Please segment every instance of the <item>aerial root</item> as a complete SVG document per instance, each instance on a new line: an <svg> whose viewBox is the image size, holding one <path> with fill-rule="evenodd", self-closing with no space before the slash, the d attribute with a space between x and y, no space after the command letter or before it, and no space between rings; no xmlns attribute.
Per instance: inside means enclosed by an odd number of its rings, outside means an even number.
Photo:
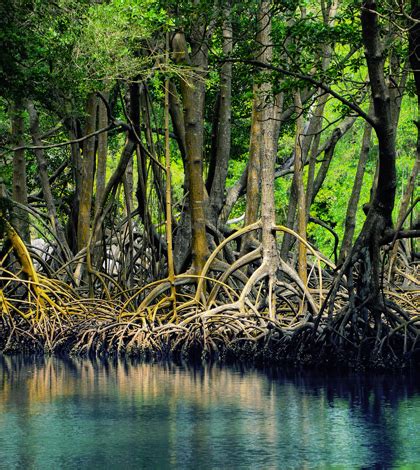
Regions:
<svg viewBox="0 0 420 470"><path fill-rule="evenodd" d="M335 267L289 229L276 227L277 231L292 233L307 247L311 262L307 282L302 282L294 268L281 259L274 274L258 248L227 265L218 258L231 240L261 228L260 222L234 234L222 242L210 256L201 274L187 273L155 281L130 292L117 287L113 298L109 290L98 298L86 298L75 288L61 280L49 278L36 271L29 253L16 234L12 233L20 268L12 270L0 265L0 348L7 352L21 351L64 352L83 355L125 354L134 355L148 354L162 356L173 354L193 354L203 356L285 359L302 362L317 362L350 354L356 363L369 355L369 361L379 362L385 358L408 357L416 352L420 323L415 289L385 291L388 297L381 311L373 311L369 305L354 308L344 282L333 285L326 269ZM323 307L331 304L331 285L334 297L332 314Z"/></svg>

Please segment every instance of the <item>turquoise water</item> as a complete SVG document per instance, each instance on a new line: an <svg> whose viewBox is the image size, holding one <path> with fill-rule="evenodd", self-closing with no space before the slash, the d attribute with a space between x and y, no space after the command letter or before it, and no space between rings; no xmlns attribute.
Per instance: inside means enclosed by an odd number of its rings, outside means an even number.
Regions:
<svg viewBox="0 0 420 470"><path fill-rule="evenodd" d="M204 469L405 468L420 468L420 384L411 376L324 376L320 373L305 373L270 370L265 371L217 366L195 367L183 365L75 360L13 358L0 356L0 469L106 469L110 468L163 469L167 468Z"/></svg>

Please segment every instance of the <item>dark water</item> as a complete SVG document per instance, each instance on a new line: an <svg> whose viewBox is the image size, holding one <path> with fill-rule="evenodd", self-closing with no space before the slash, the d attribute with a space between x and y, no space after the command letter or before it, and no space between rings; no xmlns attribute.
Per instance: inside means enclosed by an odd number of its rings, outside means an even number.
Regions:
<svg viewBox="0 0 420 470"><path fill-rule="evenodd" d="M319 373L244 370L239 368L214 366L202 368L170 364L130 363L118 362L110 363L75 360L7 358L0 356L0 469L75 469L142 468L159 469L170 468L219 469L392 468L420 469L420 386L412 376L323 376Z"/></svg>

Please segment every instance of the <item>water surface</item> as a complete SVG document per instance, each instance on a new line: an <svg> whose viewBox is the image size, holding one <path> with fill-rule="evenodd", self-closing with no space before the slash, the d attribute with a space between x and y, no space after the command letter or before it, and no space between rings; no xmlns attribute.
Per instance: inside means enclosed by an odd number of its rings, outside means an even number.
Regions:
<svg viewBox="0 0 420 470"><path fill-rule="evenodd" d="M420 385L412 376L363 376L359 375L327 376L320 373L289 372L270 369L265 371L215 365L203 367L170 364L65 360L50 358L0 357L0 469L74 469L143 468L216 469L389 468L420 468Z"/></svg>

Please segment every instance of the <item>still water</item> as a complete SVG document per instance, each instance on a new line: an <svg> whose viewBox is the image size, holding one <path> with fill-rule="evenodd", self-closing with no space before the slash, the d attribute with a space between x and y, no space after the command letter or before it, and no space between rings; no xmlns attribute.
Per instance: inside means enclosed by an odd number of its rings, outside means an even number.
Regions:
<svg viewBox="0 0 420 470"><path fill-rule="evenodd" d="M0 469L74 469L151 468L207 469L398 468L420 468L420 383L410 376L325 376L320 373L308 373L212 366L200 367L187 365L76 360L12 358L0 356Z"/></svg>

